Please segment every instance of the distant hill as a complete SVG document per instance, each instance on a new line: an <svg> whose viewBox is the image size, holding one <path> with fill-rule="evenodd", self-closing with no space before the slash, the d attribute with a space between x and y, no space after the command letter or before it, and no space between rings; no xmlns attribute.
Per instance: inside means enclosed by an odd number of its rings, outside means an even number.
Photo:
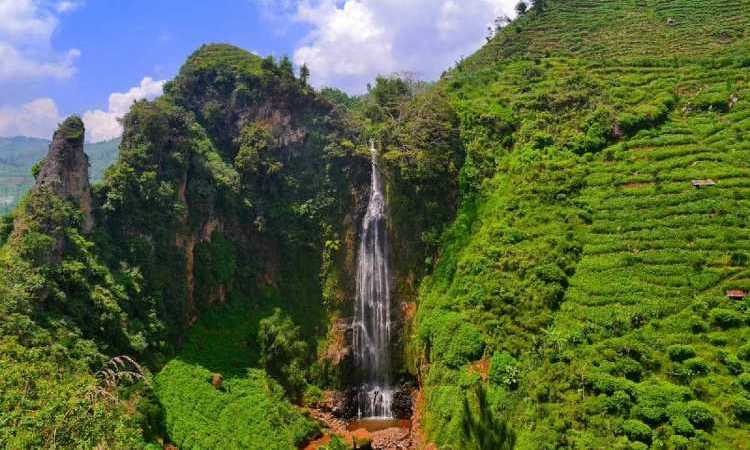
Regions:
<svg viewBox="0 0 750 450"><path fill-rule="evenodd" d="M23 194L32 186L34 181L31 175L31 169L34 163L42 159L47 153L50 140L20 136L18 137L0 137L0 215L6 214L13 209ZM85 149L90 159L92 181L99 181L103 176L105 169L115 161L121 139L117 139L86 145Z"/></svg>

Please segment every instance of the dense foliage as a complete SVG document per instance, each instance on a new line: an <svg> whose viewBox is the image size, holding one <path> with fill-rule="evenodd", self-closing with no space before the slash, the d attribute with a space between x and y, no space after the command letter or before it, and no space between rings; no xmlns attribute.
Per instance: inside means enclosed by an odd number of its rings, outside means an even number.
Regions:
<svg viewBox="0 0 750 450"><path fill-rule="evenodd" d="M706 2L656 2L636 8L631 2L549 1L543 11L534 8L500 32L484 49L449 72L439 84L459 116L465 163L459 175L461 202L457 218L442 237L442 248L433 273L422 281L415 337L420 348L418 366L426 398L424 408L426 429L438 444L451 448L492 448L467 431L477 412L454 401L475 385L487 390L485 414L513 429L518 448L739 448L750 438L744 410L749 393L742 384L747 369L742 348L748 337L747 302L727 299L725 290L750 288L746 261L746 207L748 83L746 52L739 49L741 34L709 34L696 23L713 8ZM712 27L741 22L738 1L718 8L725 21L711 20ZM635 40L639 27L649 28L648 50ZM685 54L727 56L714 60L671 58ZM696 189L692 180L716 180L716 186Z"/></svg>
<svg viewBox="0 0 750 450"><path fill-rule="evenodd" d="M157 441L175 441L181 448L238 447L258 448L274 437L276 449L298 444L318 429L286 400L300 400L310 380L321 380L317 355L308 351L327 335L331 305L323 304L323 282L335 283L342 270L331 274L345 215L349 212L368 159L355 156L350 133L332 106L292 73L289 61L264 60L234 47L214 44L197 50L159 100L137 102L123 120L124 129L118 160L93 189L94 230L85 233L78 205L43 188L34 188L12 216L3 219L0 236L3 270L0 279L2 326L2 410L0 446L16 448L47 447L79 447L138 448ZM234 311L244 311L241 336L231 356L216 351L214 364L198 365L184 358L197 354L185 338L188 326L231 300ZM70 118L57 131L73 142L82 142L84 130L80 119ZM224 390L218 391L203 378L208 366L224 376ZM212 424L199 425L206 410L192 410L189 405L209 405L217 414ZM182 348L178 358L164 367L152 393L149 369L157 371ZM247 434L226 440L242 423ZM281 309L274 316L269 309L272 305Z"/></svg>

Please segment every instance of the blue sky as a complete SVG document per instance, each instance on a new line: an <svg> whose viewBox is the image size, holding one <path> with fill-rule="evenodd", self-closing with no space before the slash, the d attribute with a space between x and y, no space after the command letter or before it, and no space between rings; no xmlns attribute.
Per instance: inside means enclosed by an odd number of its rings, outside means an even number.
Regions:
<svg viewBox="0 0 750 450"><path fill-rule="evenodd" d="M376 75L407 71L422 79L434 79L459 58L476 50L484 41L487 26L498 15L511 13L515 0L214 0L208 1L148 0L0 0L0 136L25 135L48 137L61 118L73 113L83 115L91 142L119 135L118 117L125 113L135 99L159 96L163 82L173 77L186 57L205 42L228 42L260 54L289 55L296 64L306 63L311 67L313 84L335 86L353 93L361 93Z"/></svg>

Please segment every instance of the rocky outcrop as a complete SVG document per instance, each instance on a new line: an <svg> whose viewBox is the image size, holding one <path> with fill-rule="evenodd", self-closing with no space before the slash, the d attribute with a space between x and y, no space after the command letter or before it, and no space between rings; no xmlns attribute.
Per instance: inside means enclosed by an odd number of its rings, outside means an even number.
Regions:
<svg viewBox="0 0 750 450"><path fill-rule="evenodd" d="M83 214L82 228L85 233L90 232L94 224L92 213L92 199L89 178L89 160L84 151L84 124L78 116L71 116L64 121L55 132L47 154L36 177L35 191L46 190L63 199L71 201L77 205Z"/></svg>

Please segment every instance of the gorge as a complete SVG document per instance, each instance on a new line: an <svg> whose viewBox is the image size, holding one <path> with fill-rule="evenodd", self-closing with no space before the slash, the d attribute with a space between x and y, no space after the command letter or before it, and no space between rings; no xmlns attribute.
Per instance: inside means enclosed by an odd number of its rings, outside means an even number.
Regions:
<svg viewBox="0 0 750 450"><path fill-rule="evenodd" d="M100 180L89 183L84 123L75 116L61 122L44 159L32 170L36 183L12 214L0 218L0 448L34 448L348 450L354 447L466 450L609 448L622 450L744 448L750 440L750 38L750 4L745 0L539 0L511 21L498 20L484 45L428 84L395 74L377 77L362 96L309 85L309 71L296 72L289 58L262 57L230 44L206 44L192 52L158 99L136 101L124 118L118 157ZM388 425L412 418L381 441L358 428L370 419Z"/></svg>

